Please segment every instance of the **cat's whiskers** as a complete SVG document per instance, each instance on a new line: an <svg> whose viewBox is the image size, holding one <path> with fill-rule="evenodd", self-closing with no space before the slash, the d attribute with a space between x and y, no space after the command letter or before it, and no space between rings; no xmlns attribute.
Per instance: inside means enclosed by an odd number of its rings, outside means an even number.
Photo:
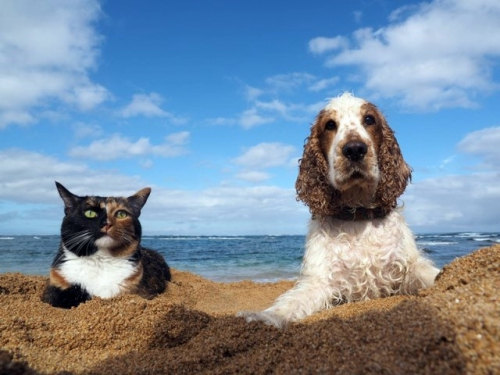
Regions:
<svg viewBox="0 0 500 375"><path fill-rule="evenodd" d="M53 262L55 264L59 263L64 257L64 253L62 251L58 253L55 258Z"/></svg>
<svg viewBox="0 0 500 375"><path fill-rule="evenodd" d="M113 234L112 238L121 243L122 245L127 246L131 245L135 240L136 242L135 236L130 231L123 228L116 228Z"/></svg>
<svg viewBox="0 0 500 375"><path fill-rule="evenodd" d="M82 250L89 245L92 239L91 231L85 230L76 233L70 236L63 244L67 249L77 254L81 254ZM88 251L85 251L85 255L88 255ZM77 245L75 249L74 247L75 243Z"/></svg>
<svg viewBox="0 0 500 375"><path fill-rule="evenodd" d="M83 231L72 234L70 237L67 238L65 242L64 242L67 247L72 247L76 244L81 245L82 243L85 244L88 240L90 238L90 234L88 230Z"/></svg>

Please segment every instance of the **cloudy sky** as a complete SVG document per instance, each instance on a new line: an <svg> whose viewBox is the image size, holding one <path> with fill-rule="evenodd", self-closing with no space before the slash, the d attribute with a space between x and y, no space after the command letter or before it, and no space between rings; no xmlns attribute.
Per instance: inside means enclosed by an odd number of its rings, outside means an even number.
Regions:
<svg viewBox="0 0 500 375"><path fill-rule="evenodd" d="M196 0L181 1L3 0L0 18L0 234L58 234L64 208L55 188L54 180L80 195L130 195L147 185L153 189L141 219L145 233L182 235L305 234L309 215L306 207L295 201L294 185L297 173L297 162L314 117L327 100L347 90L376 103L385 113L413 170L413 183L402 198L408 222L416 233L435 231L498 231L500 222L500 6L499 0L368 1L284 0L270 1Z"/></svg>

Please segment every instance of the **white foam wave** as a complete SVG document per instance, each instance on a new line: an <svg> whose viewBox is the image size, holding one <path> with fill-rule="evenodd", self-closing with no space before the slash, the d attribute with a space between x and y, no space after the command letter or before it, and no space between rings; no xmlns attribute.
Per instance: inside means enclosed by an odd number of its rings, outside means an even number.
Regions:
<svg viewBox="0 0 500 375"><path fill-rule="evenodd" d="M457 237L468 238L473 238L488 237L491 235L477 232L465 232L456 235Z"/></svg>
<svg viewBox="0 0 500 375"><path fill-rule="evenodd" d="M438 246L453 245L458 244L458 242L442 241L418 241L416 242L420 245L427 246Z"/></svg>
<svg viewBox="0 0 500 375"><path fill-rule="evenodd" d="M486 238L473 238L473 241L482 242L499 242L500 240L500 239L497 239L489 237L484 237Z"/></svg>
<svg viewBox="0 0 500 375"><path fill-rule="evenodd" d="M443 235L433 234L431 235L417 235L416 238L418 239L435 238L453 238L458 236L452 235Z"/></svg>
<svg viewBox="0 0 500 375"><path fill-rule="evenodd" d="M159 238L155 238L153 239L172 241L187 241L206 240L242 240L246 238L244 237L161 237Z"/></svg>

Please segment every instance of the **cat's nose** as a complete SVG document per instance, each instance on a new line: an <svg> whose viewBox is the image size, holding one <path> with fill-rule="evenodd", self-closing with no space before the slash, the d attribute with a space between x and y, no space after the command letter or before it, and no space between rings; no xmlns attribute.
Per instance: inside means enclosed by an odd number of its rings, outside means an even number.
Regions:
<svg viewBox="0 0 500 375"><path fill-rule="evenodd" d="M106 232L110 229L112 225L108 220L104 220L101 225L101 229L105 232Z"/></svg>
<svg viewBox="0 0 500 375"><path fill-rule="evenodd" d="M102 228L102 231L106 233L109 231L112 226L110 225L106 225L108 224L104 225Z"/></svg>

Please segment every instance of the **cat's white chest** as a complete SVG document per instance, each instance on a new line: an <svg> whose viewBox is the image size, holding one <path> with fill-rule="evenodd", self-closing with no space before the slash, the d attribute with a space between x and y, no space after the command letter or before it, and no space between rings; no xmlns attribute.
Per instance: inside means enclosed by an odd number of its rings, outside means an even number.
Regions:
<svg viewBox="0 0 500 375"><path fill-rule="evenodd" d="M107 251L99 250L91 256L79 257L64 248L64 262L60 263L59 270L60 274L71 284L78 284L88 292L91 296L95 296L103 298L110 298L116 296L124 291L125 280L131 276L136 272L136 267L133 263L126 259L112 256Z"/></svg>

